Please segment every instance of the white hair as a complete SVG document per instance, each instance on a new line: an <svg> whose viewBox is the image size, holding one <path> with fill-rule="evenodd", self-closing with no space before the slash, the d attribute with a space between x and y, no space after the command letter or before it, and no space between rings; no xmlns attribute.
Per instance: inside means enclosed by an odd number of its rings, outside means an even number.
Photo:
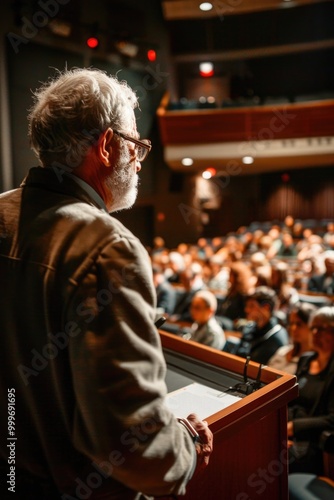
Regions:
<svg viewBox="0 0 334 500"><path fill-rule="evenodd" d="M121 130L131 130L133 118L133 109L138 106L138 101L134 92L125 81L120 81L114 76L109 76L103 71L97 69L76 68L59 72L57 77L46 82L34 92L34 104L31 108L28 116L29 128L29 136L32 148L44 166L53 162L58 161L71 167L79 166L91 145L98 140L100 134L109 127Z"/></svg>
<svg viewBox="0 0 334 500"><path fill-rule="evenodd" d="M199 290L201 291L197 291L194 295L194 297L202 299L209 308L216 312L217 308L217 299L215 295L211 292L208 290Z"/></svg>

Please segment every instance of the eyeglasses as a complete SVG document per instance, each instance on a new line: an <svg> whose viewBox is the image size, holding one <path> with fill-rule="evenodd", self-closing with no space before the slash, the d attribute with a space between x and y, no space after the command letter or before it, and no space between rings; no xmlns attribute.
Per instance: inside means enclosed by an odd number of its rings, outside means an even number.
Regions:
<svg viewBox="0 0 334 500"><path fill-rule="evenodd" d="M137 158L139 162L143 162L147 157L152 148L151 142L148 139L138 140L128 136L116 130L113 130L113 132L125 140L133 142L135 145L135 153Z"/></svg>
<svg viewBox="0 0 334 500"><path fill-rule="evenodd" d="M334 327L330 325L319 326L315 325L311 325L310 328L311 331L313 331L315 330L320 333L324 332L333 333L334 333Z"/></svg>

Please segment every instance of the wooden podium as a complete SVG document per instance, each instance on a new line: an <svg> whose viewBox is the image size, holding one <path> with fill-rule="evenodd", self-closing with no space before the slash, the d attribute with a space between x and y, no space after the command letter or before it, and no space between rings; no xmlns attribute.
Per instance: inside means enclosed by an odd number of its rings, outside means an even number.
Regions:
<svg viewBox="0 0 334 500"><path fill-rule="evenodd" d="M205 418L214 436L214 448L209 465L204 472L195 477L188 485L186 495L178 498L185 500L288 500L287 439L287 403L298 395L297 377L266 367L262 367L257 363L250 361L247 367L247 377L249 382L261 380L260 388L227 407ZM162 345L167 364L167 374L166 381L169 393L190 383L195 382L223 391L245 381L245 359L213 349L160 330Z"/></svg>

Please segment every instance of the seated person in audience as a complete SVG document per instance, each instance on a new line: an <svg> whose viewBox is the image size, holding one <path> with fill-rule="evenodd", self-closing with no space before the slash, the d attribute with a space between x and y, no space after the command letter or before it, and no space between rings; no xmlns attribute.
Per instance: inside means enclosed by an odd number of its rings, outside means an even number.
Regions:
<svg viewBox="0 0 334 500"><path fill-rule="evenodd" d="M331 242L334 236L334 222L329 222L327 225L327 229L323 236L323 242L326 247L332 247Z"/></svg>
<svg viewBox="0 0 334 500"><path fill-rule="evenodd" d="M202 273L202 268L201 264L194 262L181 272L180 277L180 282L184 288L184 292L178 298L172 315L169 319L173 321L191 322L192 320L190 312L190 305L193 297L197 291L202 290L207 288L203 280Z"/></svg>
<svg viewBox="0 0 334 500"><path fill-rule="evenodd" d="M222 350L226 341L224 331L215 318L215 314L217 307L217 300L214 294L207 290L202 290L197 292L196 292L191 301L190 310L191 316L194 322L192 325L186 338L190 339L217 349Z"/></svg>
<svg viewBox="0 0 334 500"><path fill-rule="evenodd" d="M308 282L308 290L311 291L318 292L326 294L334 294L334 251L326 251L323 255L324 262L325 268L325 272L319 275L311 276Z"/></svg>
<svg viewBox="0 0 334 500"><path fill-rule="evenodd" d="M176 290L172 285L166 278L163 269L157 265L153 265L153 280L156 291L157 301L157 308L163 309L164 315L168 316L172 314L175 308L176 300Z"/></svg>
<svg viewBox="0 0 334 500"><path fill-rule="evenodd" d="M289 473L300 472L312 473L318 475L323 474L323 453L319 446L319 439L322 432L334 430L334 307L325 306L317 310L311 318L310 327L312 334L312 348L314 352L306 353L300 357L296 374L299 384L299 396L289 404L288 424L289 452Z"/></svg>
<svg viewBox="0 0 334 500"><path fill-rule="evenodd" d="M225 329L231 330L236 329L238 320L245 318L245 301L247 297L254 289L255 279L248 265L243 262L234 262L229 264L229 288L226 296L217 313L222 319Z"/></svg>
<svg viewBox="0 0 334 500"><path fill-rule="evenodd" d="M153 247L151 251L151 255L161 254L165 252L166 252L166 247L165 240L160 236L156 236L153 241Z"/></svg>
<svg viewBox="0 0 334 500"><path fill-rule="evenodd" d="M247 297L245 308L246 317L249 322L243 329L241 341L238 347L236 354L244 357L250 356L251 360L264 364L267 364L269 360L276 352L280 347L289 344L289 339L287 330L280 324L274 314L277 302L277 297L275 291L269 287L261 286L256 288L252 294Z"/></svg>
<svg viewBox="0 0 334 500"><path fill-rule="evenodd" d="M172 283L180 283L180 276L182 272L185 268L184 256L180 252L176 251L170 251L168 258L168 262L165 267L165 274L168 281Z"/></svg>
<svg viewBox="0 0 334 500"><path fill-rule="evenodd" d="M318 235L311 233L307 240L301 240L296 246L298 252L297 254L297 258L300 262L306 259L315 259L319 257L323 253L325 248L323 244L322 238ZM304 245L299 251L299 246L304 244Z"/></svg>
<svg viewBox="0 0 334 500"><path fill-rule="evenodd" d="M261 268L265 266L270 268L270 264L265 254L266 253L264 253L260 251L256 251L252 255L251 254L249 259L250 267L253 272L257 272L256 271L259 266Z"/></svg>
<svg viewBox="0 0 334 500"><path fill-rule="evenodd" d="M273 225L268 232L267 237L269 243L269 239L271 240L270 245L267 250L266 253L268 260L271 260L277 253L282 244L282 237L281 230L279 226Z"/></svg>
<svg viewBox="0 0 334 500"><path fill-rule="evenodd" d="M224 259L217 255L215 255L210 258L209 263L211 271L211 275L207 281L207 287L212 290L216 290L225 293L227 292L229 280L229 274L228 267L224 263Z"/></svg>
<svg viewBox="0 0 334 500"><path fill-rule="evenodd" d="M293 237L290 233L286 232L283 232L281 241L281 245L278 249L276 256L283 257L295 257L297 256L297 252Z"/></svg>
<svg viewBox="0 0 334 500"><path fill-rule="evenodd" d="M270 287L274 289L277 295L277 302L276 315L284 326L287 324L287 318L291 309L299 300L299 295L297 290L289 281L289 274L288 276L289 267L287 263L282 261L277 261L271 267L271 278L269 284Z"/></svg>
<svg viewBox="0 0 334 500"><path fill-rule="evenodd" d="M313 304L298 302L290 312L288 319L288 331L290 336L291 342L289 345L285 345L279 348L273 356L268 360L268 366L291 374L295 374L300 356L306 352L311 351L311 331L309 327L310 316L318 309Z"/></svg>

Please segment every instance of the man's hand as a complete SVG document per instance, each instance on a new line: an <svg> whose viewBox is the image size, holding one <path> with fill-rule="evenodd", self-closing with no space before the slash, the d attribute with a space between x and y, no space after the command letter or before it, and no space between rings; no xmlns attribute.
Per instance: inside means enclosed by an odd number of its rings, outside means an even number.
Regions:
<svg viewBox="0 0 334 500"><path fill-rule="evenodd" d="M213 435L208 426L207 422L201 420L194 414L190 414L187 418L192 425L199 434L199 440L196 444L197 460L197 465L194 473L204 469L208 465L209 461L213 448Z"/></svg>

